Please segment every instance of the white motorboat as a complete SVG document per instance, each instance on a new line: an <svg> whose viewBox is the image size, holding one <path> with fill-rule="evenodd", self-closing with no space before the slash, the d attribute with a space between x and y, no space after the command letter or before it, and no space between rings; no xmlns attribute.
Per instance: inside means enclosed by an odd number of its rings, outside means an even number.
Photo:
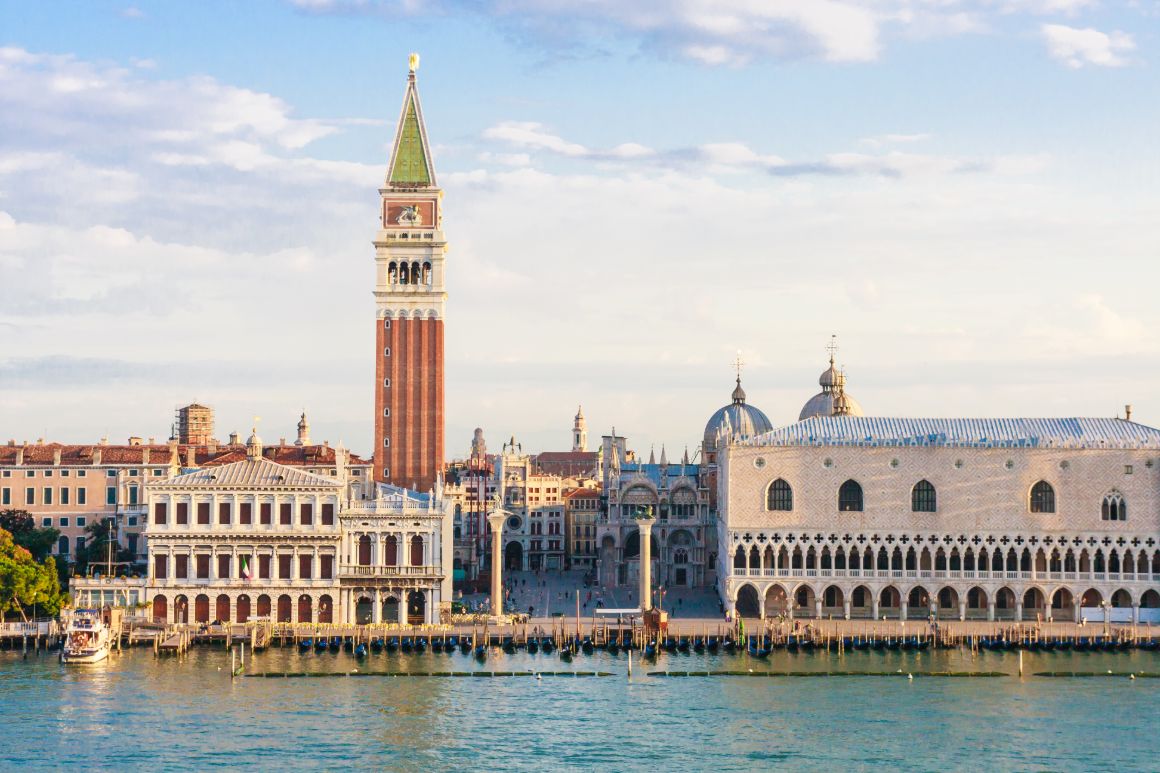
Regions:
<svg viewBox="0 0 1160 773"><path fill-rule="evenodd" d="M107 658L111 649L112 641L110 630L100 610L77 610L70 616L66 629L61 658L64 663L76 663L80 664L97 663Z"/></svg>

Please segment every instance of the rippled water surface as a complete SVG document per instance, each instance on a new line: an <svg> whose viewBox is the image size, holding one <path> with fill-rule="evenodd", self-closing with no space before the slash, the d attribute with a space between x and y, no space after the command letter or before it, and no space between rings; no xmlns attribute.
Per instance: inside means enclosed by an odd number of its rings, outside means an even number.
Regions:
<svg viewBox="0 0 1160 773"><path fill-rule="evenodd" d="M0 768L88 766L107 769L326 768L417 770L703 770L904 768L910 770L1160 770L1160 679L1034 677L1033 671L1160 672L1160 656L1153 654L1024 654L1026 677L1019 679L1015 653L924 652L776 654L764 662L741 656L662 655L655 664L635 663L630 680L625 655L579 656L569 665L557 656L495 653L483 664L461 654L373 654L361 661L349 655L273 649L256 657L253 672L434 672L488 670L608 671L609 677L464 677L398 676L229 679L229 654L203 647L182 660L155 657L150 650L129 651L95 667L61 666L54 657L0 652ZM648 670L883 671L892 676L750 677L649 677ZM1011 675L997 678L905 677L923 671L1002 671Z"/></svg>

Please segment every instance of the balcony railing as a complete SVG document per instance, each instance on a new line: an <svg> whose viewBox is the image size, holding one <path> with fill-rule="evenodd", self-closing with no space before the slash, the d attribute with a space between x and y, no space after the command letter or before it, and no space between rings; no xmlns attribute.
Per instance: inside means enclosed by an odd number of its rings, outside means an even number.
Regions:
<svg viewBox="0 0 1160 773"><path fill-rule="evenodd" d="M442 575L441 568L437 566L395 566L373 565L342 565L340 569L340 576L354 578L385 578L408 577L429 577Z"/></svg>
<svg viewBox="0 0 1160 773"><path fill-rule="evenodd" d="M738 577L795 578L812 577L841 579L845 578L935 580L995 580L1103 582L1152 582L1160 580L1160 574L1144 572L1129 573L1038 571L993 571L989 570L875 569L862 568L854 569L772 567L733 568L732 575Z"/></svg>

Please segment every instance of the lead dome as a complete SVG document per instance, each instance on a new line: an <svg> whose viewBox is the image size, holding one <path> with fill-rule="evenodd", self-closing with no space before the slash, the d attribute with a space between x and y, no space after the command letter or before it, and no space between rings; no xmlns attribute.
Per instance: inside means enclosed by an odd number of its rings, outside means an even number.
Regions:
<svg viewBox="0 0 1160 773"><path fill-rule="evenodd" d="M706 425L704 433L704 443L706 449L715 449L717 445L717 436L727 420L730 433L750 437L771 431L773 427L767 416L759 408L746 403L746 395L740 383L740 377L738 376L731 403L717 410L711 417Z"/></svg>

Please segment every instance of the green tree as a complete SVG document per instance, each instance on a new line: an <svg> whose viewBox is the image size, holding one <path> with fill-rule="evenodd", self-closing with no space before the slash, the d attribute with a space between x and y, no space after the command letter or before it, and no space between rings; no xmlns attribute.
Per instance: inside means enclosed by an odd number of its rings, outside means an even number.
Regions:
<svg viewBox="0 0 1160 773"><path fill-rule="evenodd" d="M111 518L100 518L89 523L86 527L85 547L76 553L74 571L77 576L87 574L89 568L104 572L107 564L112 561L111 574L117 573L117 564L131 563L134 558L133 554L121 546L116 539Z"/></svg>
<svg viewBox="0 0 1160 773"><path fill-rule="evenodd" d="M10 532L0 528L0 618L11 612L17 612L23 620L27 621L29 612L33 609L54 616L67 601L67 596L62 592L54 561L50 558L38 563L27 549L15 543Z"/></svg>
<svg viewBox="0 0 1160 773"><path fill-rule="evenodd" d="M8 509L0 511L0 528L10 532L15 543L28 550L36 561L41 562L50 556L60 534L58 529L51 527L37 528L33 516L25 510Z"/></svg>

